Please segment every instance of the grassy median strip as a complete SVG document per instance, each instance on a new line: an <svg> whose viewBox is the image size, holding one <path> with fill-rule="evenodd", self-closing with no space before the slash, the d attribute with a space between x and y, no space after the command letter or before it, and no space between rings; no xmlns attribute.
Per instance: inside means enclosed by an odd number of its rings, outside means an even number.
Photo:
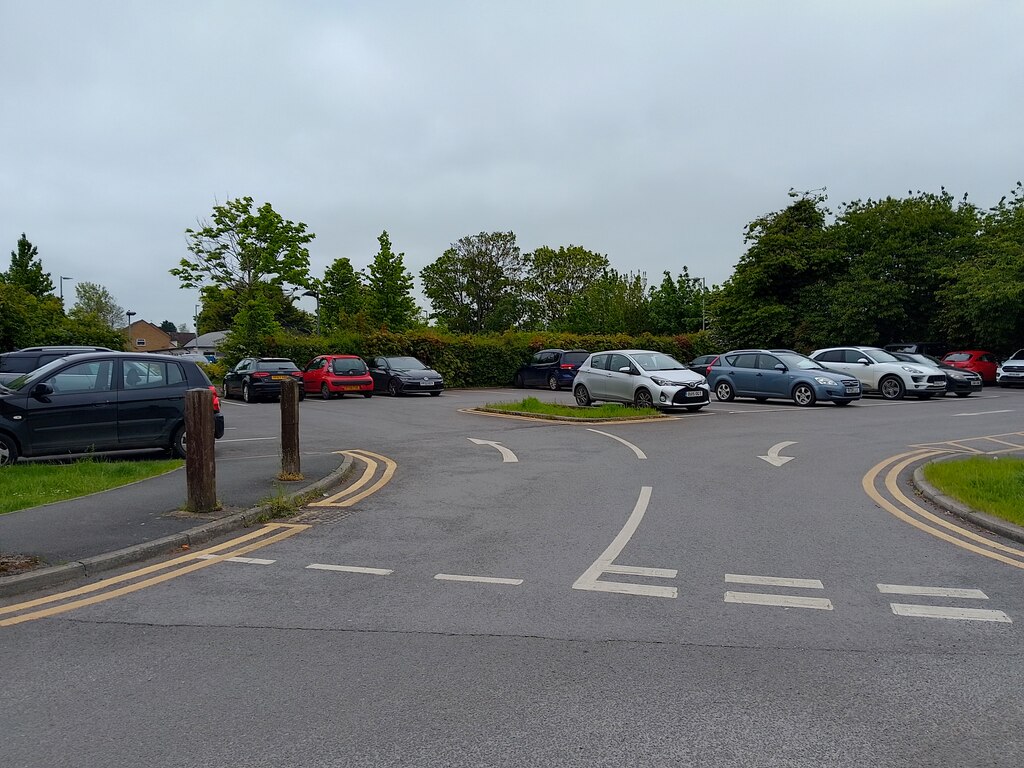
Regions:
<svg viewBox="0 0 1024 768"><path fill-rule="evenodd" d="M99 492L165 473L182 466L184 461L176 459L150 461L117 461L83 460L70 463L22 463L0 468L0 514Z"/></svg>
<svg viewBox="0 0 1024 768"><path fill-rule="evenodd" d="M943 493L956 499L976 510L994 515L1019 525L1024 525L1024 459L1007 456L997 457L974 457L963 460L938 462L926 465L924 469L925 478Z"/></svg>
<svg viewBox="0 0 1024 768"><path fill-rule="evenodd" d="M515 413L535 414L541 416L565 417L583 419L644 419L660 416L659 411L651 408L639 409L614 403L607 403L597 406L584 407L564 405L542 401L534 397L528 397L518 402L486 404L486 409Z"/></svg>

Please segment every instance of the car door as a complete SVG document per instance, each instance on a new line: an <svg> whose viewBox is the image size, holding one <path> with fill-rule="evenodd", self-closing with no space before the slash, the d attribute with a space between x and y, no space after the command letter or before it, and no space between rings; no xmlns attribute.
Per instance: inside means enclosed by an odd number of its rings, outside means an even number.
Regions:
<svg viewBox="0 0 1024 768"><path fill-rule="evenodd" d="M74 363L57 371L39 383L48 385L53 391L49 394L27 398L25 411L26 431L35 454L113 450L117 447L117 403L113 383L114 359L100 359Z"/></svg>
<svg viewBox="0 0 1024 768"><path fill-rule="evenodd" d="M250 358L246 358L239 361L233 369L225 374L223 387L225 396L241 395L242 382L245 375L253 364L254 360Z"/></svg>
<svg viewBox="0 0 1024 768"><path fill-rule="evenodd" d="M185 393L188 387L184 371L178 363L159 360L122 360L117 395L117 427L119 447L154 447L169 444L172 431L184 420L185 402Z"/></svg>
<svg viewBox="0 0 1024 768"><path fill-rule="evenodd" d="M773 355L763 353L758 355L755 377L755 384L763 397L789 397L793 378L793 374L788 370L776 370L777 365L784 365L781 360Z"/></svg>
<svg viewBox="0 0 1024 768"><path fill-rule="evenodd" d="M626 356L622 354L612 354L610 357L608 375L606 379L608 388L607 399L623 402L632 402L638 378L635 374L629 372L638 370L632 361Z"/></svg>
<svg viewBox="0 0 1024 768"><path fill-rule="evenodd" d="M589 391L592 398L596 400L603 400L608 398L610 392L608 367L611 356L610 354L600 354L591 356L590 371L585 378L585 384Z"/></svg>
<svg viewBox="0 0 1024 768"><path fill-rule="evenodd" d="M879 381L883 372L870 355L862 350L852 349L844 349L844 363L846 371L861 381L863 386L874 390L878 389ZM860 362L866 360L867 364Z"/></svg>
<svg viewBox="0 0 1024 768"><path fill-rule="evenodd" d="M379 357L374 359L373 364L369 371L373 381L375 391L386 391L387 384L390 377L390 367L386 358Z"/></svg>
<svg viewBox="0 0 1024 768"><path fill-rule="evenodd" d="M303 388L306 393L316 393L320 391L324 376L324 372L329 362L327 358L323 357L318 357L313 360L307 365L302 374Z"/></svg>
<svg viewBox="0 0 1024 768"><path fill-rule="evenodd" d="M846 356L847 349L835 349L822 352L813 358L824 367L836 372L845 374L860 379L860 373L863 368L863 366L854 362L848 363Z"/></svg>
<svg viewBox="0 0 1024 768"><path fill-rule="evenodd" d="M756 376L757 372L757 353L741 353L731 357L730 362L732 369L729 373L730 381L733 385L737 395L748 396L761 396L759 391Z"/></svg>

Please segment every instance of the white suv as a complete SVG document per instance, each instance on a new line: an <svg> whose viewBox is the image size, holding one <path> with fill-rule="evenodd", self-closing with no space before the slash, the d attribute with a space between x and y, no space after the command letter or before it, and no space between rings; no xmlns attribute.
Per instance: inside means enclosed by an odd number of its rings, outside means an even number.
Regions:
<svg viewBox="0 0 1024 768"><path fill-rule="evenodd" d="M852 346L828 348L815 351L809 356L831 369L851 375L860 380L865 392L876 392L889 401L901 399L908 393L923 399L946 392L946 377L939 371L900 361L890 353L876 347Z"/></svg>

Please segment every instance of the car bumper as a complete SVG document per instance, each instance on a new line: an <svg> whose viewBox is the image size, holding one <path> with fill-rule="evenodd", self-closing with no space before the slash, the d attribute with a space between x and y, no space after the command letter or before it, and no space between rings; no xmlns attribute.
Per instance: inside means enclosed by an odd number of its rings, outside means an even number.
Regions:
<svg viewBox="0 0 1024 768"><path fill-rule="evenodd" d="M705 405L710 402L710 388L703 386L693 388L683 387L666 386L659 388L652 393L655 408L663 409L684 408L691 406Z"/></svg>
<svg viewBox="0 0 1024 768"><path fill-rule="evenodd" d="M216 413L214 418L215 426L215 431L214 433L215 439L221 439L225 432L225 419L223 413Z"/></svg>
<svg viewBox="0 0 1024 768"><path fill-rule="evenodd" d="M325 383L331 393L354 393L373 392L373 380L367 381L325 380Z"/></svg>
<svg viewBox="0 0 1024 768"><path fill-rule="evenodd" d="M983 388L983 383L981 379L969 380L959 380L951 378L947 380L947 392L961 393L966 392L980 392Z"/></svg>
<svg viewBox="0 0 1024 768"><path fill-rule="evenodd" d="M839 401L848 402L861 399L863 393L862 388L858 385L855 387L843 384L835 385L826 385L816 384L815 389L818 400L825 401L835 402Z"/></svg>
<svg viewBox="0 0 1024 768"><path fill-rule="evenodd" d="M443 380L432 380L425 382L421 380L398 380L400 391L404 393L429 392L438 392L443 391L444 387Z"/></svg>
<svg viewBox="0 0 1024 768"><path fill-rule="evenodd" d="M1005 371L997 377L997 383L1002 386L1015 385L1024 385L1024 373L1016 372L1005 372Z"/></svg>

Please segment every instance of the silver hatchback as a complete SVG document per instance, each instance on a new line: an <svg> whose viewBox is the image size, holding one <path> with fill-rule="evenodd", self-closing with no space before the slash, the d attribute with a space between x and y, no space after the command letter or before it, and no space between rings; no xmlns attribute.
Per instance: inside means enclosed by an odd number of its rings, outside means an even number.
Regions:
<svg viewBox="0 0 1024 768"><path fill-rule="evenodd" d="M619 402L643 408L700 410L709 403L710 389L704 376L694 372L671 356L663 353L647 350L611 350L591 354L577 371L573 388L575 399L580 406L588 406L595 401Z"/></svg>

